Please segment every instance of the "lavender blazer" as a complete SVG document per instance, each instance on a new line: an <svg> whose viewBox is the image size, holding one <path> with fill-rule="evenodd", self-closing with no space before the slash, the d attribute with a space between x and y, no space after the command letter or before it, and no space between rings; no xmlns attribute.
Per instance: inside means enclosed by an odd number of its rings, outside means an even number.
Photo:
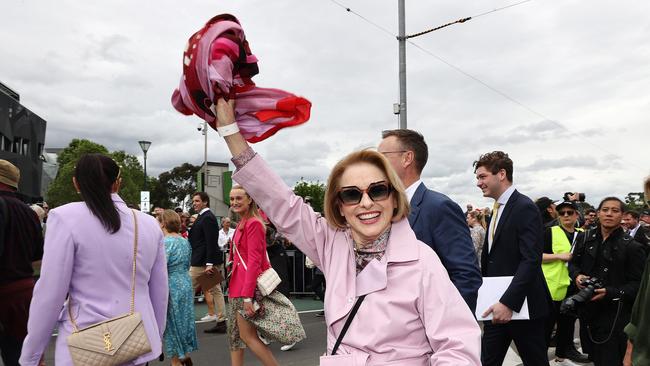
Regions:
<svg viewBox="0 0 650 366"><path fill-rule="evenodd" d="M266 164L260 156L257 155L233 175L233 179L240 183L281 232L302 251L324 272L328 285L325 297L325 310L327 329L327 349L329 354L357 297L367 294L338 351L339 355L351 354L355 362L344 365L396 365L407 366L444 365L453 366L480 365L480 329L467 305L449 278L447 272L432 249L418 240L406 219L393 223L385 254L381 261L371 261L363 271L356 275L352 238L348 230L335 229L303 202ZM342 363L324 361L320 365Z"/></svg>
<svg viewBox="0 0 650 366"><path fill-rule="evenodd" d="M22 366L37 365L54 331L58 326L58 336L56 342L55 365L60 366L72 365L66 339L73 329L68 315L67 293L71 294L73 315L80 328L127 313L130 305L134 230L133 217L131 211L117 194L113 194L112 198L120 214L121 228L116 234L109 234L83 202L70 203L50 211L40 278L35 287L28 324L28 334L24 342L20 362ZM127 365L138 365L157 358L161 352L161 341L165 326L168 291L166 262L162 231L154 218L136 211L138 222L138 244L135 301L135 310L141 313L146 332L151 344L152 352L144 355Z"/></svg>

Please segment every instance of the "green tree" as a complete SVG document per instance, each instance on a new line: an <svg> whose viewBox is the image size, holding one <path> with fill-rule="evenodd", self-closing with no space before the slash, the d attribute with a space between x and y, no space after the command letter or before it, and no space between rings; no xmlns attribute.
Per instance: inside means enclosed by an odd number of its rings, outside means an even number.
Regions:
<svg viewBox="0 0 650 366"><path fill-rule="evenodd" d="M324 196L326 188L325 184L318 181L314 182L309 182L301 178L299 182L296 183L293 189L294 193L304 199L306 197L310 197L313 210L322 214L323 212Z"/></svg>
<svg viewBox="0 0 650 366"><path fill-rule="evenodd" d="M158 185L156 192L157 197L160 197L160 202L155 202L159 207L171 208L170 203L176 205L182 205L186 197L197 191L196 179L197 173L200 171L201 167L189 163L185 163L166 172L161 173L158 178ZM189 201L184 208L189 208Z"/></svg>
<svg viewBox="0 0 650 366"><path fill-rule="evenodd" d="M166 189L162 185L157 177L148 177L148 186L150 193L151 207L157 207L172 208L173 204Z"/></svg>
<svg viewBox="0 0 650 366"><path fill-rule="evenodd" d="M104 146L85 139L73 139L67 147L62 150L57 159L59 166L58 172L56 177L49 186L46 198L50 207L56 207L67 203L81 200L72 183L72 179L76 162L82 155L90 153L99 153L108 154L108 150Z"/></svg>
<svg viewBox="0 0 650 366"><path fill-rule="evenodd" d="M140 201L140 191L142 187L144 177L144 173L141 165L135 156L128 154L123 151L117 151L110 153L104 146L85 139L73 139L69 145L59 154L58 159L59 169L56 177L48 189L47 198L49 204L53 207L59 206L67 203L82 200L72 185L72 178L74 174L75 164L82 155L92 153L101 153L109 156L115 160L121 169L120 175L122 179L122 183L120 191L120 196L128 203L137 205Z"/></svg>
<svg viewBox="0 0 650 366"><path fill-rule="evenodd" d="M109 155L117 162L121 169L120 174L122 182L119 194L122 199L127 203L138 205L140 202L140 191L143 190L144 178L143 168L136 157L123 151L115 151Z"/></svg>
<svg viewBox="0 0 650 366"><path fill-rule="evenodd" d="M626 207L629 210L633 210L638 211L642 210L646 207L644 203L644 196L643 192L631 192L626 195L625 199Z"/></svg>

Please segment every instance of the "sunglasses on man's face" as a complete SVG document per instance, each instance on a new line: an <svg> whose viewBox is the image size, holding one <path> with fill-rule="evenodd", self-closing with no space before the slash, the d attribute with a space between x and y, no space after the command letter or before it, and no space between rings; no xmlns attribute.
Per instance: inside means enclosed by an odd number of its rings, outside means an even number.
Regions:
<svg viewBox="0 0 650 366"><path fill-rule="evenodd" d="M364 193L367 194L372 201L380 201L388 198L393 189L391 185L384 181L372 183L365 189L361 189L355 186L351 186L343 187L338 193L338 197L342 204L348 205L359 204L362 198Z"/></svg>
<svg viewBox="0 0 650 366"><path fill-rule="evenodd" d="M574 210L566 210L564 211L558 211L559 216L572 216L576 213L575 212Z"/></svg>

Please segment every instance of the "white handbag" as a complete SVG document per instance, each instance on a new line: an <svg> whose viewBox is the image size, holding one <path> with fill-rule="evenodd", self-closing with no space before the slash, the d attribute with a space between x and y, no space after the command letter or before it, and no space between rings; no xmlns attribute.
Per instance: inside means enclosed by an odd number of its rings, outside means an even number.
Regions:
<svg viewBox="0 0 650 366"><path fill-rule="evenodd" d="M262 295L263 296L267 296L273 292L277 286L281 283L281 279L275 270L271 266L269 268L260 274L257 279L257 287ZM236 244L233 239L233 246L245 270L247 270L247 266L241 255L238 250ZM266 254L267 260L270 266L270 260L267 252Z"/></svg>

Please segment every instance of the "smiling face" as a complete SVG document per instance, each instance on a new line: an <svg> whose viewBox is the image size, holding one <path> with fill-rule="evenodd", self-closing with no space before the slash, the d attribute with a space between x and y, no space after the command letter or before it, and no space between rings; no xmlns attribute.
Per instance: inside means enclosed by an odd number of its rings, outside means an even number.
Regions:
<svg viewBox="0 0 650 366"><path fill-rule="evenodd" d="M625 213L622 218L622 224L627 230L631 230L635 228L638 224L638 220L634 218L634 216L633 215L629 213Z"/></svg>
<svg viewBox="0 0 650 366"><path fill-rule="evenodd" d="M248 214L252 200L248 195L243 189L232 189L230 193L230 202L232 211L242 216L246 216Z"/></svg>
<svg viewBox="0 0 650 366"><path fill-rule="evenodd" d="M475 171L477 182L477 187L481 189L484 197L489 197L497 200L506 189L511 185L506 178L506 173L504 169L502 169L495 174L493 174L483 166L479 167Z"/></svg>
<svg viewBox="0 0 650 366"><path fill-rule="evenodd" d="M358 204L344 204L339 202L339 212L345 219L351 229L353 238L357 244L367 244L371 243L384 231L390 226L396 204L394 197L395 192L391 192L386 199L374 201L369 197L367 193L363 193L361 200ZM351 165L344 171L339 180L338 187L356 187L362 190L366 189L373 183L384 182L388 183L388 179L384 173L374 165L367 163L357 163Z"/></svg>
<svg viewBox="0 0 650 366"><path fill-rule="evenodd" d="M199 212L203 209L207 207L207 202L202 201L201 197L197 194L198 195L194 195L192 199L192 203L194 211L198 213Z"/></svg>

